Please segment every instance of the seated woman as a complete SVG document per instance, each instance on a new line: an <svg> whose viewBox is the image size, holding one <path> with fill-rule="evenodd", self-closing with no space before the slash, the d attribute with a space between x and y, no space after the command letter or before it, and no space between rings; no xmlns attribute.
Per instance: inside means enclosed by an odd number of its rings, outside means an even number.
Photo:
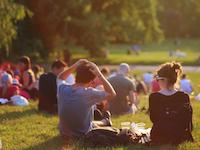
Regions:
<svg viewBox="0 0 200 150"><path fill-rule="evenodd" d="M171 62L173 63L168 63L161 65L157 72L157 76L156 78L158 82L161 89L160 91L153 93L149 96L149 104L150 118L153 124L152 130L151 131L151 135L152 145L156 145L167 144L177 145L183 142L188 141L194 141L191 133L192 129L192 108L190 104L190 100L188 95L182 91L178 91L175 89L175 85L182 72L182 67L179 63Z"/></svg>
<svg viewBox="0 0 200 150"><path fill-rule="evenodd" d="M35 76L31 68L31 63L30 58L26 56L22 56L19 60L18 67L20 71L21 75L21 79L22 89L29 93L31 97L31 98L35 99L36 97L34 90L33 91L33 86L32 86L35 81Z"/></svg>
<svg viewBox="0 0 200 150"><path fill-rule="evenodd" d="M12 86L13 79L11 75L7 73L4 73L2 76L1 81L0 94L0 98L5 98L9 100L10 100L11 97L15 95L18 95L19 93L19 88L17 86L13 85Z"/></svg>

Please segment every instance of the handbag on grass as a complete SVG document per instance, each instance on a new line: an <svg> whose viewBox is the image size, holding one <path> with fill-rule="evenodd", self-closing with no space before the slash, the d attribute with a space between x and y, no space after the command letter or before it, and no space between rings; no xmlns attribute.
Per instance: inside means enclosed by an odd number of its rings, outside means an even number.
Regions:
<svg viewBox="0 0 200 150"><path fill-rule="evenodd" d="M121 145L137 144L139 143L146 144L148 143L148 139L147 141L146 138L145 134L139 135L137 134L133 131L129 129L119 129L111 127L100 127L102 128L97 128L93 129L86 134L85 139L84 141L91 146L98 147L104 147L109 146L109 147Z"/></svg>
<svg viewBox="0 0 200 150"><path fill-rule="evenodd" d="M12 104L18 106L28 106L29 104L28 100L24 97L19 95L14 95L16 96L11 97Z"/></svg>

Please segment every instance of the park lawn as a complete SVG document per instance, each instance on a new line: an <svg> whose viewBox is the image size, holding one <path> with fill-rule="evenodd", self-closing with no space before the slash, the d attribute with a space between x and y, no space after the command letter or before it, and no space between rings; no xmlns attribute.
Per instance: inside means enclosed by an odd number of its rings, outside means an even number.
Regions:
<svg viewBox="0 0 200 150"><path fill-rule="evenodd" d="M37 110L37 102L31 102L28 107L6 106L0 106L0 138L2 142L4 150L60 150L62 146L61 140L59 136L57 125L58 124L58 120L57 116L48 115ZM138 145L130 145L125 147L107 148L109 147L103 149L116 149L120 150L124 149L149 150L178 150L176 149L185 150L198 150L200 146L200 102L191 99L192 104L194 112L193 118L193 122L194 126L193 134L195 141L194 143L190 143L182 144L177 148L170 146L166 146L149 148L144 146ZM134 115L126 115L118 117L114 116L113 119L113 123L114 127L120 127L120 123L124 121L136 122L136 123L140 122L144 122L147 128L152 126L148 116L145 111L141 111ZM200 91L197 86L200 82L199 73L188 73L188 75L192 80L193 85L195 86L195 90L196 94ZM140 107L148 108L148 96L140 96L141 100ZM72 145L71 149L83 149L83 143L79 142ZM143 73L139 71L134 72L139 76Z"/></svg>
<svg viewBox="0 0 200 150"><path fill-rule="evenodd" d="M139 56L134 54L130 55L127 55L127 50L131 48L131 44L110 44L105 48L109 50L109 54L107 58L90 58L88 52L86 51L82 48L75 47L71 47L72 54L74 59L85 58L87 58L97 63L98 64L120 64L121 62L125 62L130 64L151 65L160 64L167 61L171 61L173 60L182 62L185 65L198 65L200 64L197 60L200 55L200 40L198 39L182 39L181 41L181 45L179 46L175 46L173 41L172 40L168 40L161 43L150 43L141 45L142 50ZM169 50L177 50L175 49L179 49L187 54L187 57L181 58L169 57L168 52L169 54Z"/></svg>
<svg viewBox="0 0 200 150"><path fill-rule="evenodd" d="M37 102L31 102L31 105L25 108L21 107L11 106L1 106L0 113L0 135L4 150L60 150L62 145L61 139L60 139L57 127L58 119L56 116L53 116L43 113L37 111ZM192 100L192 103L194 111L194 118L193 116L194 123L194 129L193 133L196 143L189 143L181 145L178 149L192 150L199 149L200 143L200 118L199 120L200 112L200 102ZM151 123L148 116L145 112L139 112L134 115L128 115L117 117L113 117L113 123L115 127L120 127L120 123L124 121L137 122L144 122L146 125L146 127L151 127ZM129 145L131 146L111 148L114 149L146 149L157 150L176 149L175 147L167 146L160 147L156 148L149 148L144 146L136 145ZM81 142L75 144L70 148L74 149L83 149L83 145ZM146 97L143 97L142 101L140 105L147 107L148 106Z"/></svg>

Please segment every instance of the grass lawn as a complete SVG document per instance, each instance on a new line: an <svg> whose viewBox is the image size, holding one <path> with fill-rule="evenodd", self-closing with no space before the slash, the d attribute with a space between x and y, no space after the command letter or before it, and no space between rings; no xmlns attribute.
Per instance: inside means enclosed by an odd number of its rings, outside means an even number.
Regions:
<svg viewBox="0 0 200 150"><path fill-rule="evenodd" d="M182 39L181 42L180 46L175 46L173 40L168 40L163 42L159 44L157 43L153 43L145 44L141 45L142 52L138 55L127 55L127 50L131 48L131 44L120 44L108 45L107 48L109 50L109 54L108 58L89 58L89 56L88 52L80 48L76 47L71 47L72 54L74 59L83 58L88 58L93 61L94 61L99 64L118 64L122 62L125 62L130 64L151 65L160 64L167 61L171 61L174 60L182 62L185 65L199 65L200 63L200 62L197 62L197 59L200 55L200 39L189 39L191 40L186 39ZM168 52L169 54L169 50L177 50L175 49L179 49L183 52L187 54L187 57L181 58L169 57Z"/></svg>
<svg viewBox="0 0 200 150"><path fill-rule="evenodd" d="M43 113L37 111L37 102L33 102L27 107L5 106L0 106L0 138L2 142L4 150L61 150L62 144L57 128L58 120L57 116L53 116ZM178 148L167 146L158 147L150 148L144 146L136 145L132 145L124 147L111 148L120 150L124 149L149 150L174 150L178 149L183 150L198 150L200 146L200 102L191 99L194 111L193 119L194 127L193 135L195 139L195 143L188 143L180 145ZM144 122L146 125L146 127L151 127L151 123L148 116L143 112L139 112L134 115L128 115L117 117L113 117L113 123L115 127L120 127L120 123L124 121L137 122ZM199 73L187 73L192 80L193 84L196 88L196 93L200 91L197 87L198 83L200 83ZM141 100L140 107L148 107L148 103L147 96L141 96ZM70 148L74 149L83 149L81 142L75 144ZM141 74L141 72L136 72L137 74ZM106 149L112 149L110 148L103 148Z"/></svg>

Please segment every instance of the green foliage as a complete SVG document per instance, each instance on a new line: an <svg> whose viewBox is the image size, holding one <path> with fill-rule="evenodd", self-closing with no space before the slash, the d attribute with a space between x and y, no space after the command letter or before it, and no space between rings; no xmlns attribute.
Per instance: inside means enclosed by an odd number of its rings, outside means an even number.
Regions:
<svg viewBox="0 0 200 150"><path fill-rule="evenodd" d="M78 1L70 0L67 1L63 0L54 1L52 0L46 0L42 1L36 0L32 0L29 4L30 8L34 13L33 21L34 21L43 41L44 45L51 50L60 45L63 45L63 43L72 43L80 45L89 50L90 54L93 56L105 56L100 53L106 53L101 49L109 42L117 42L121 41L126 42L148 42L153 40L158 41L163 39L163 34L159 26L159 23L156 16L157 10L156 8L157 4L157 0L146 1L132 0L121 1L119 0L76 0Z"/></svg>
<svg viewBox="0 0 200 150"><path fill-rule="evenodd" d="M162 30L164 31L166 36L171 38L172 37L199 37L200 35L200 29L199 31L200 21L199 19L200 15L200 1L198 0L166 0L159 0L158 3L159 8L158 9L158 13L159 17L158 18L161 25Z"/></svg>
<svg viewBox="0 0 200 150"><path fill-rule="evenodd" d="M11 44L13 39L16 38L17 33L16 24L19 21L25 18L26 14L26 12L28 12L24 6L16 3L14 0L1 0L0 3L0 48L4 48L5 49L7 54L9 53L9 47Z"/></svg>
<svg viewBox="0 0 200 150"><path fill-rule="evenodd" d="M48 58L48 56L55 54L54 50L61 51L70 45L77 45L83 47L90 52L90 56L101 57L105 58L107 56L106 45L110 43L126 43L139 44L162 41L165 37L169 38L186 37L200 37L200 31L199 29L200 23L199 19L200 15L200 1L196 0L168 0L87 0L28 0L0 0L0 48L4 48L6 53L8 53L11 46L17 54L23 53L32 55L36 58ZM26 9L29 8L33 13L33 17L28 21L24 20L25 24L17 22L25 18L26 14L30 14L30 11ZM12 44L13 39L16 39L13 45Z"/></svg>

